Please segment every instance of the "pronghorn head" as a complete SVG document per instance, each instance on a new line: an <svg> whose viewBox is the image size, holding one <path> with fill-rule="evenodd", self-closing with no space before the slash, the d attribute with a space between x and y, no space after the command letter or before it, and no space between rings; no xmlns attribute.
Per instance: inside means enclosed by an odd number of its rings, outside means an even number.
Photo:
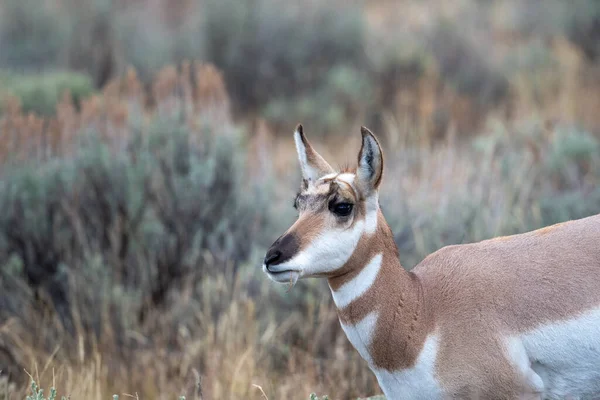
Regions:
<svg viewBox="0 0 600 400"><path fill-rule="evenodd" d="M382 179L383 165L382 151L376 138L367 128L361 128L362 138L362 146L358 156L358 167L350 172L334 170L312 147L304 135L302 126L298 125L294 137L302 174L301 188L295 200L294 206L298 211L298 219L288 230L273 243L264 260L263 271L275 282L294 284L299 278L320 276L325 277L335 277L351 257L361 237L375 232L377 225L378 205L378 189Z"/></svg>

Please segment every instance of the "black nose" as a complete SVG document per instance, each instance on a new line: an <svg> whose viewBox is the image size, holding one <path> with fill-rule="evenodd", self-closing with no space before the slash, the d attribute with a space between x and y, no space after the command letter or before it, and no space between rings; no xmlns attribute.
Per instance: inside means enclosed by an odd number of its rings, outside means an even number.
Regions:
<svg viewBox="0 0 600 400"><path fill-rule="evenodd" d="M288 233L283 235L275 241L267 252L264 262L265 266L281 264L285 262L294 256L299 251L299 243L295 234L291 233Z"/></svg>
<svg viewBox="0 0 600 400"><path fill-rule="evenodd" d="M265 265L276 264L277 262L280 258L282 254L280 251L272 248L267 252L264 262Z"/></svg>

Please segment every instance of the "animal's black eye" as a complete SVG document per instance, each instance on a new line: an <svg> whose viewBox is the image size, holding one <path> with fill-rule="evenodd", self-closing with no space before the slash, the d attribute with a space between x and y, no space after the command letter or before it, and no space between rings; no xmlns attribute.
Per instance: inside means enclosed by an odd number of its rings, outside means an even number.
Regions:
<svg viewBox="0 0 600 400"><path fill-rule="evenodd" d="M348 216L351 212L353 208L353 204L349 203L339 203L332 206L332 212L339 216Z"/></svg>

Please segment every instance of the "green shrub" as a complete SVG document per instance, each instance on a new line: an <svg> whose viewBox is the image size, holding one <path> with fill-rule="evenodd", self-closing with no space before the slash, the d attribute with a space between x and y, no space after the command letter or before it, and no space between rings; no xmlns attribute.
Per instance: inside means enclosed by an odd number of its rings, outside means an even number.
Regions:
<svg viewBox="0 0 600 400"><path fill-rule="evenodd" d="M495 105L508 94L508 82L504 72L495 67L482 49L478 48L473 40L465 31L458 21L440 21L432 31L427 46L438 66L442 78L456 88L457 92L470 96L483 105Z"/></svg>
<svg viewBox="0 0 600 400"><path fill-rule="evenodd" d="M321 87L315 88L313 92L291 97L286 96L268 101L264 109L265 116L273 123L278 123L285 125L292 114L297 121L310 121L311 125L318 129L332 130L344 124L350 110L356 110L358 106L369 103L371 97L370 88L370 79L366 74L347 66L339 66L331 69L325 76Z"/></svg>
<svg viewBox="0 0 600 400"><path fill-rule="evenodd" d="M48 2L40 2L36 0L4 0L0 6L0 57L0 68L5 67L24 69L33 69L38 70L45 67L55 67L59 61L59 56L64 48L69 33L64 20L59 11Z"/></svg>
<svg viewBox="0 0 600 400"><path fill-rule="evenodd" d="M115 6L114 0L66 0L62 5L61 11L64 15L65 23L70 31L64 51L65 55L62 66L71 70L81 71L91 76L95 86L101 88L112 78L119 73L117 56L120 51L118 33L121 26L121 17Z"/></svg>
<svg viewBox="0 0 600 400"><path fill-rule="evenodd" d="M202 53L203 36L201 18L202 12L186 13L185 18L175 26L167 26L162 18L151 8L142 10L134 5L113 12L108 22L112 24L113 38L118 39L109 44L114 52L119 66L132 65L144 81L150 81L156 72L166 66L179 63L184 60L198 60L209 61ZM202 9L201 2L190 2L190 6ZM236 5L232 12L239 7L244 7L244 5Z"/></svg>
<svg viewBox="0 0 600 400"><path fill-rule="evenodd" d="M57 400L57 392L55 388L51 386L49 394L47 398L44 395L44 390L38 387L36 383L32 380L30 390L31 388L31 395L26 396L26 400ZM63 395L60 399L67 400Z"/></svg>
<svg viewBox="0 0 600 400"><path fill-rule="evenodd" d="M571 17L567 20L566 27L567 35L574 43L580 47L583 52L591 61L596 62L600 59L600 5L597 1L591 0L580 0L578 3L579 7L570 7L566 14Z"/></svg>
<svg viewBox="0 0 600 400"><path fill-rule="evenodd" d="M69 91L72 96L74 101L78 102L82 99L90 95L94 92L93 84L88 76L80 73L63 71L65 72L51 72L40 74L22 74L5 72L0 74L0 100L5 96L9 95L16 96L21 102L22 108L24 112L33 112L39 115L50 115L55 113L56 109L56 105L61 99L65 91Z"/></svg>
<svg viewBox="0 0 600 400"><path fill-rule="evenodd" d="M558 0L549 0L544 3L544 8L533 2L516 2L514 28L520 32L543 40L558 36L565 36L581 49L584 55L593 62L597 62L600 56L600 4L594 0L579 0L568 3Z"/></svg>
<svg viewBox="0 0 600 400"><path fill-rule="evenodd" d="M369 97L364 91L367 86L366 76L359 72L367 66L364 52L365 26L359 9L349 7L341 14L335 5L320 4L303 8L275 0L257 0L241 4L233 0L220 1L211 0L206 3L202 32L204 58L216 64L224 73L228 87L239 108L252 109L266 112L270 118L279 119L286 118L290 115L309 116L318 120L314 123L323 122L325 126L337 123L348 111L348 105Z"/></svg>
<svg viewBox="0 0 600 400"><path fill-rule="evenodd" d="M170 295L188 279L218 275L225 267L235 276L241 262L246 260L259 239L256 234L263 224L266 207L259 205L265 196L243 181L244 152L234 128L220 128L218 132L207 126L195 133L203 137L201 148L190 146L192 132L176 119L157 119L149 136L139 137L130 142L127 151L115 152L92 136L83 141L76 158L51 161L42 166L15 165L4 169L0 189L0 205L6 210L0 217L0 276L7 277L1 282L15 282L21 274L31 288L49 301L67 331L73 333L73 301L86 312L79 316L84 329L93 336L102 334L107 316L100 310L107 306L111 312L111 329L124 330L138 319L145 320L148 310L167 306ZM25 294L3 287L0 296L2 318L21 313L28 302ZM90 291L84 282L94 282L95 289Z"/></svg>

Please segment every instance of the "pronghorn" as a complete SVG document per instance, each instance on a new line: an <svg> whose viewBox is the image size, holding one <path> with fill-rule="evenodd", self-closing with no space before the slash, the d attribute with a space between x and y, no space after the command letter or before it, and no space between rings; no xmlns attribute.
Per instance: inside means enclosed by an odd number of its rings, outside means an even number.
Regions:
<svg viewBox="0 0 600 400"><path fill-rule="evenodd" d="M528 233L461 245L448 246L430 255L409 272L402 268L392 233L379 207L378 193L383 171L382 151L376 137L364 126L357 168L351 172L337 172L312 148L299 124L294 134L303 180L295 204L299 214L298 220L268 249L262 269L274 282L295 284L300 277L327 277L342 327L351 343L367 362L388 399L600 399L600 215L552 226Z"/></svg>

